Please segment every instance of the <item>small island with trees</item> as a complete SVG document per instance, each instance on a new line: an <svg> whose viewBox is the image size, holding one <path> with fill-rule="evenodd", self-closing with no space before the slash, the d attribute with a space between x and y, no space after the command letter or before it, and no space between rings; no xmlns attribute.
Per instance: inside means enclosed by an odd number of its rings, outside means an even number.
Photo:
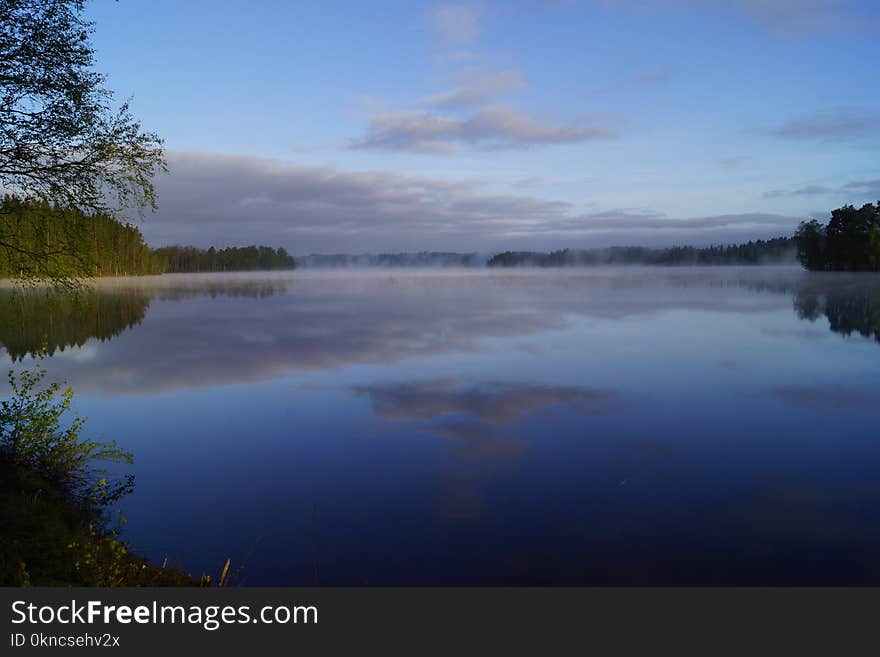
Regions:
<svg viewBox="0 0 880 657"><path fill-rule="evenodd" d="M798 261L809 271L880 271L880 200L876 204L868 203L857 209L850 204L832 211L830 220L824 226L815 219L801 223L795 235Z"/></svg>

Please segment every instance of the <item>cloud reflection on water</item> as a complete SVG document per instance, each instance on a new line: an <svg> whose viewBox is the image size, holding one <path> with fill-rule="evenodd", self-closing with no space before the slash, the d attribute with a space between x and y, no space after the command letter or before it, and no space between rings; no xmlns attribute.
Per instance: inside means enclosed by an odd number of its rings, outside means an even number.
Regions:
<svg viewBox="0 0 880 657"><path fill-rule="evenodd" d="M0 291L4 320L0 337L11 357L20 358L49 337L50 348L79 347L95 351L89 360L55 359L50 362L50 373L70 380L79 392L107 395L155 393L177 389L260 381L297 372L331 370L355 365L396 363L411 358L475 352L488 340L526 337L562 330L581 319L630 319L677 311L759 314L794 305L799 317L813 321L826 313L834 331L874 336L880 324L880 282L874 277L822 277L784 268L725 269L668 269L632 268L550 272L367 272L173 276L101 281L81 308L47 309L48 302L30 298L24 306L6 290ZM539 347L517 346L524 354L541 355Z"/></svg>
<svg viewBox="0 0 880 657"><path fill-rule="evenodd" d="M236 276L177 276L100 282L94 297L79 310L25 306L27 312L3 314L2 343L23 354L46 333L66 349L47 360L51 377L69 379L96 432L122 440L137 453L139 487L126 511L134 544L157 540L192 555L194 570L232 554L240 561L258 537L268 536L252 566L253 583L300 583L312 570L310 535L314 504L320 503L323 576L335 583L357 583L362 572L382 583L611 583L826 582L837 569L852 575L855 565L812 571L815 555L833 554L837 565L877 552L873 518L862 518L858 498L816 506L810 498L765 495L778 481L812 486L821 494L836 489L868 490L876 471L876 417L873 324L877 276L813 276L793 269L631 269L552 272L334 272ZM826 413L841 382L866 389L860 396L846 395L846 413ZM841 507L853 532L835 538ZM226 509L229 523L211 522L215 508ZM828 531L804 528L815 520ZM174 390L160 400L146 395Z"/></svg>
<svg viewBox="0 0 880 657"><path fill-rule="evenodd" d="M583 414L605 413L614 397L614 392L581 388L494 381L471 384L441 379L394 385L359 386L353 389L356 393L368 396L372 403L375 415L383 420L413 423L424 432L454 440L458 453L468 456L496 455L501 456L518 456L523 448L523 442L509 432L510 428L530 416L553 409L568 409Z"/></svg>

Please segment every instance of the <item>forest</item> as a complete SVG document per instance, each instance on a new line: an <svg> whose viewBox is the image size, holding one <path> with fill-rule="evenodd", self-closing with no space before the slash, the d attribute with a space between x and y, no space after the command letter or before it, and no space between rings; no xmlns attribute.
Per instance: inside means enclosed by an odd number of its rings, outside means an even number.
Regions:
<svg viewBox="0 0 880 657"><path fill-rule="evenodd" d="M89 340L94 338L104 342L141 323L151 300L150 296L137 288L98 292L91 288L84 288L75 295L47 292L43 290L26 290L0 289L0 342L13 362L20 362L26 357L50 356L69 347L81 347Z"/></svg>
<svg viewBox="0 0 880 657"><path fill-rule="evenodd" d="M190 246L169 246L156 249L154 253L162 263L164 272L168 273L276 270L294 269L296 265L294 258L288 254L284 248L273 249L267 246L252 246L243 247L230 247L217 250L213 246L206 250Z"/></svg>
<svg viewBox="0 0 880 657"><path fill-rule="evenodd" d="M5 194L0 204L0 256L0 277L42 277L47 278L112 276L161 273L164 269L162 261L144 242L141 232L137 227L122 223L105 214L52 205L44 200L28 200Z"/></svg>
<svg viewBox="0 0 880 657"><path fill-rule="evenodd" d="M298 261L283 248L264 246L229 247L218 249L176 245L150 249L138 227L116 220L108 214L55 205L43 200L30 200L6 194L0 202L0 278L50 278L124 276L167 273L289 270L301 265L311 268L331 267L514 267L518 266L551 267L640 264L653 265L748 265L782 263L796 259L807 269L817 271L880 271L880 202L857 208L849 204L833 211L826 225L815 219L801 223L794 236L754 240L743 244L654 248L626 246L601 249L563 249L550 252L507 251L486 257L475 253L424 252L414 253L306 256Z"/></svg>
<svg viewBox="0 0 880 657"><path fill-rule="evenodd" d="M0 203L0 264L0 277L35 278L51 278L122 276L188 272L245 271L295 268L296 262L284 249L258 246L201 249L187 246L173 246L151 249L144 241L142 233L136 226L118 221L107 214L54 205L42 200L30 200L6 194Z"/></svg>
<svg viewBox="0 0 880 657"><path fill-rule="evenodd" d="M639 264L652 265L723 265L780 263L794 259L795 243L791 238L779 237L773 239L750 241L744 244L701 247L682 246L660 249L641 247L613 247L605 249L565 249L547 253L537 252L503 252L492 257L487 264L491 267L503 267L526 266L550 267Z"/></svg>
<svg viewBox="0 0 880 657"><path fill-rule="evenodd" d="M313 268L353 268L376 267L396 268L417 267L443 268L484 266L487 258L477 253L466 253L423 251L415 253L343 254L312 254L298 258L297 262L304 267Z"/></svg>
<svg viewBox="0 0 880 657"><path fill-rule="evenodd" d="M869 203L857 209L852 205L847 205L832 211L830 220L824 225L814 219L800 224L795 235L798 259L805 268L812 271L880 271L880 200L876 205Z"/></svg>

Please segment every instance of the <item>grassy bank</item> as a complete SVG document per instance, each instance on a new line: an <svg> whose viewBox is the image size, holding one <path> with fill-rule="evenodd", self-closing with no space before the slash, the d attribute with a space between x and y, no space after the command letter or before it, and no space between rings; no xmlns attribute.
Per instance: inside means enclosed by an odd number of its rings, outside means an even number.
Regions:
<svg viewBox="0 0 880 657"><path fill-rule="evenodd" d="M38 366L31 370L8 373L11 397L0 401L0 586L133 586L198 585L200 581L176 571L156 567L130 552L118 538L109 521L114 504L133 489L134 475L114 477L104 464L132 465L133 456L112 442L100 442L81 437L84 419L69 416L73 392L57 383L43 384L45 371Z"/></svg>
<svg viewBox="0 0 880 657"><path fill-rule="evenodd" d="M95 528L86 514L68 499L67 495L38 473L0 459L0 524L3 530L0 545L0 586L198 586L200 581L173 569L160 568L129 552L124 544L117 540L113 533Z"/></svg>

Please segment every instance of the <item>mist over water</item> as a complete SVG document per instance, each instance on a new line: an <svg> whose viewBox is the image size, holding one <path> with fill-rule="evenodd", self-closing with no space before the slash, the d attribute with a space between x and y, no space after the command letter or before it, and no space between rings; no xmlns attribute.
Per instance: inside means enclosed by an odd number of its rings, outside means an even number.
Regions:
<svg viewBox="0 0 880 657"><path fill-rule="evenodd" d="M553 584L880 583L880 447L876 437L880 408L880 276L815 275L791 267L703 268L608 268L581 270L427 270L311 271L239 275L173 275L100 281L74 305L43 295L0 292L3 363L24 368L45 341L50 378L68 380L77 392L76 406L94 437L116 440L135 454L136 492L124 502L125 537L145 554L201 574L231 558L245 584L313 584L316 554L321 584Z"/></svg>

